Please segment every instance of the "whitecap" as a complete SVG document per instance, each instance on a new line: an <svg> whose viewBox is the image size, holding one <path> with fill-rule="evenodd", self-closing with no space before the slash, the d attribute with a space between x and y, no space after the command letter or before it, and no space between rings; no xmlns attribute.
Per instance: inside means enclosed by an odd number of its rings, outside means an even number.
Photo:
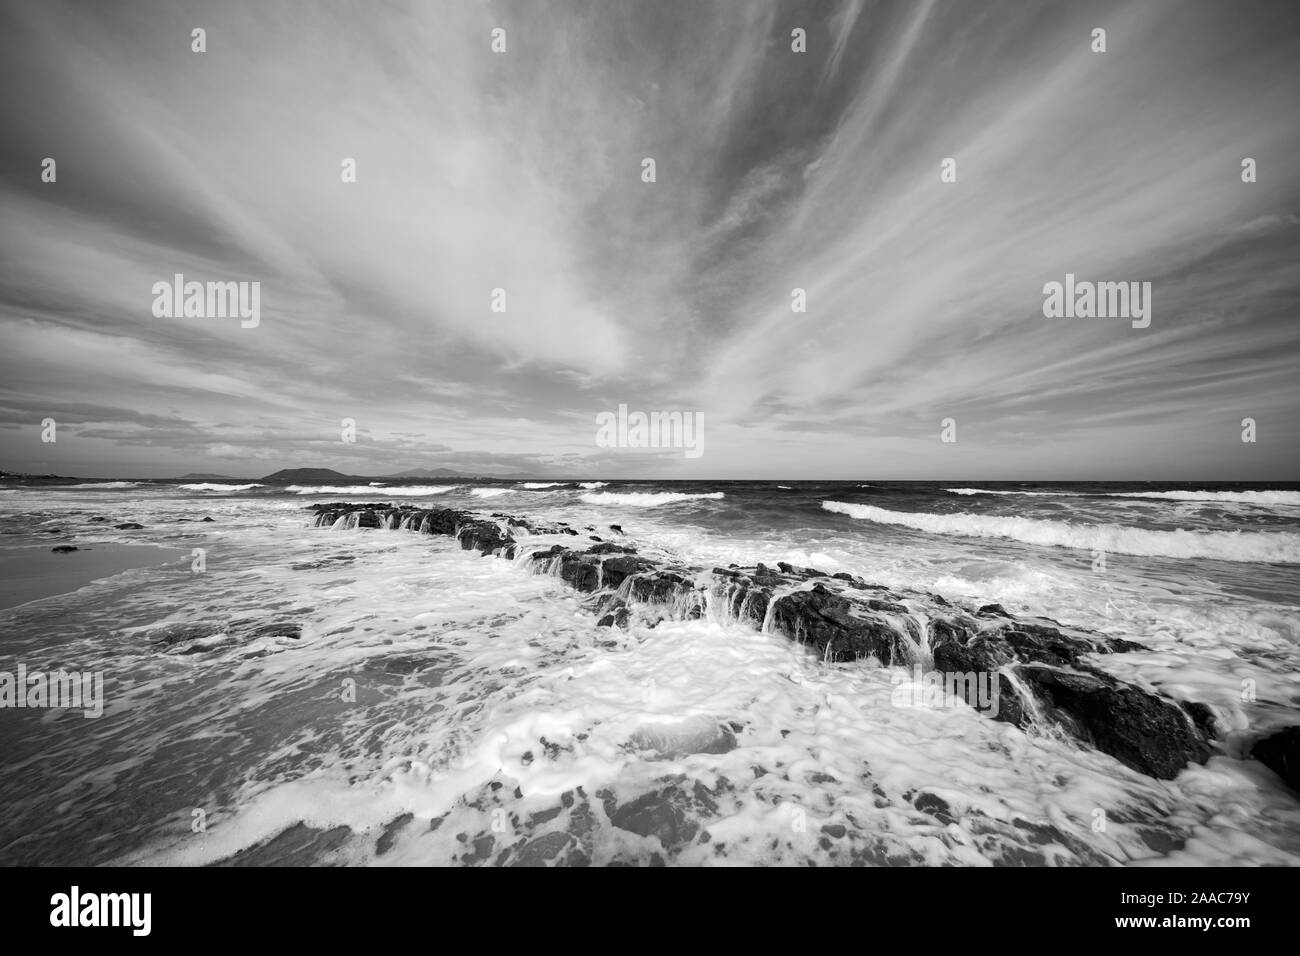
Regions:
<svg viewBox="0 0 1300 956"><path fill-rule="evenodd" d="M178 485L177 487L184 490L197 491L241 491L264 486L260 483L234 484L210 483L191 483Z"/></svg>
<svg viewBox="0 0 1300 956"><path fill-rule="evenodd" d="M1154 557L1193 558L1246 562L1279 563L1300 563L1300 534L1281 532L1154 530L1111 524L1074 524L1062 521L960 513L943 514L898 512L873 506L823 500L822 506L826 510L881 524L907 527L930 533L983 538L1004 538L1041 546L1055 546Z"/></svg>
<svg viewBox="0 0 1300 956"><path fill-rule="evenodd" d="M671 492L662 492L658 493L603 493L582 495L581 500L590 504L604 504L627 505L639 507L650 507L690 500L716 500L724 498L724 493L720 492L694 494Z"/></svg>

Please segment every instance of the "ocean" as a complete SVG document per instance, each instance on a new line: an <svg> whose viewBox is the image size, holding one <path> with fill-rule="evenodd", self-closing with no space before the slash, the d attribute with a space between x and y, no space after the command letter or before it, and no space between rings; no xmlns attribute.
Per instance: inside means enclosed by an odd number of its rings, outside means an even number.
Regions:
<svg viewBox="0 0 1300 956"><path fill-rule="evenodd" d="M0 710L0 864L319 863L477 865L1200 865L1300 863L1300 801L1269 768L1246 757L1255 738L1300 721L1300 485L1130 483L497 481L366 484L340 486L157 482L0 483L0 673L70 671L103 674L103 714L26 706ZM961 706L909 706L898 692L916 678L908 668L868 659L831 663L783 635L720 615L601 627L584 596L553 575L530 573L526 561L484 557L449 538L385 528L315 527L310 504L333 501L448 507L566 522L591 535L705 567L786 563L932 594L969 608L990 604L1143 645L1095 659L1105 673L1174 699L1207 705L1219 729L1212 757L1166 781L1147 776L1051 727L1021 728Z"/></svg>

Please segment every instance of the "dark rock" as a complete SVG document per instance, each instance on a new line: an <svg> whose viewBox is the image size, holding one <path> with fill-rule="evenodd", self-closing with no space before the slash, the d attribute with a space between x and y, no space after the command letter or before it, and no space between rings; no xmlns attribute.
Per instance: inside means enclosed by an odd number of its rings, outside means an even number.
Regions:
<svg viewBox="0 0 1300 956"><path fill-rule="evenodd" d="M932 816L937 820L945 825L955 822L950 806L945 800L930 792L923 792L915 800L913 805L920 811Z"/></svg>
<svg viewBox="0 0 1300 956"><path fill-rule="evenodd" d="M381 856L387 853L391 848L399 832L412 821L414 815L408 812L396 818L386 825L376 844L376 855Z"/></svg>
<svg viewBox="0 0 1300 956"><path fill-rule="evenodd" d="M1211 708L1202 702L1184 702L1183 706L1198 729L1207 740L1213 740L1218 737L1219 733L1218 723Z"/></svg>
<svg viewBox="0 0 1300 956"><path fill-rule="evenodd" d="M555 831L535 837L522 846L508 865L518 867L543 867L563 854L576 844L574 837L564 831Z"/></svg>
<svg viewBox="0 0 1300 956"><path fill-rule="evenodd" d="M597 626L610 627L626 627L630 614L629 608L622 600L618 600L606 610L597 622Z"/></svg>
<svg viewBox="0 0 1300 956"><path fill-rule="evenodd" d="M257 627L249 631L248 635L254 638L277 637L284 637L297 640L301 638L302 628L301 624L290 622L277 622Z"/></svg>
<svg viewBox="0 0 1300 956"><path fill-rule="evenodd" d="M844 661L873 656L885 664L908 663L911 659L906 638L885 620L871 615L819 583L810 590L800 591L778 598L773 609L773 622L783 632L799 642L812 645L820 656L833 661Z"/></svg>
<svg viewBox="0 0 1300 956"><path fill-rule="evenodd" d="M215 862L213 866L224 867L306 866L319 864L322 857L343 845L351 834L351 829L341 825L328 830L317 829L298 822L271 839L253 847L242 849L232 856Z"/></svg>
<svg viewBox="0 0 1300 956"><path fill-rule="evenodd" d="M627 546L610 543L600 543L600 544L587 550L588 554L598 555L615 554L636 554L636 549Z"/></svg>
<svg viewBox="0 0 1300 956"><path fill-rule="evenodd" d="M1275 772L1293 790L1300 792L1300 725L1284 728L1254 743L1249 756L1263 763Z"/></svg>
<svg viewBox="0 0 1300 956"><path fill-rule="evenodd" d="M463 858L463 862L470 864L485 862L489 858L495 845L495 838L489 834L485 834L474 839L471 845L472 851Z"/></svg>
<svg viewBox="0 0 1300 956"><path fill-rule="evenodd" d="M162 626L149 631L146 636L150 642L171 645L215 636L224 632L225 628L223 624L214 622L202 622L198 623L178 623Z"/></svg>
<svg viewBox="0 0 1300 956"><path fill-rule="evenodd" d="M202 522L214 522L213 518L209 516L206 516L201 519Z"/></svg>
<svg viewBox="0 0 1300 956"><path fill-rule="evenodd" d="M808 577L829 577L824 572L814 569L796 567L785 562L778 562L778 569L784 574L807 578Z"/></svg>
<svg viewBox="0 0 1300 956"><path fill-rule="evenodd" d="M1172 779L1190 762L1203 763L1208 759L1210 748L1187 715L1175 702L1143 691L1100 673L1073 673L1040 666L1027 666L1018 671L1052 712L1051 716L1082 740L1111 755L1133 769L1161 779Z"/></svg>
<svg viewBox="0 0 1300 956"><path fill-rule="evenodd" d="M61 545L59 546L55 546L50 550L54 553L69 553L79 551L78 547L70 545Z"/></svg>
<svg viewBox="0 0 1300 956"><path fill-rule="evenodd" d="M143 529L144 526L138 523L130 522L116 524L114 527L118 530L136 530Z"/></svg>

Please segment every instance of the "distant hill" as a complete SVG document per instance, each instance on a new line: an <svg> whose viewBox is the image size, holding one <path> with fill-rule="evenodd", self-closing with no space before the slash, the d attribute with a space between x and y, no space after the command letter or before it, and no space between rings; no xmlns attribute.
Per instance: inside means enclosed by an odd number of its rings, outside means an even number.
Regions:
<svg viewBox="0 0 1300 956"><path fill-rule="evenodd" d="M296 469L283 469L258 480L265 482L281 482L288 483L311 482L328 482L342 480L355 480L353 476L349 476L330 469L318 468L300 468Z"/></svg>
<svg viewBox="0 0 1300 956"><path fill-rule="evenodd" d="M455 478L462 477L461 473L454 470L445 468L429 469L414 468L398 473L382 477L397 479Z"/></svg>
<svg viewBox="0 0 1300 956"><path fill-rule="evenodd" d="M181 481L238 481L242 480L227 475L223 475L206 473L189 473L170 480Z"/></svg>
<svg viewBox="0 0 1300 956"><path fill-rule="evenodd" d="M495 475L471 475L447 468L427 469L411 469L395 474L374 476L348 475L327 468L298 468L282 470L256 480L271 483L336 483L340 482L361 483L376 481L446 480L450 479L467 480L533 480L535 476L522 473Z"/></svg>

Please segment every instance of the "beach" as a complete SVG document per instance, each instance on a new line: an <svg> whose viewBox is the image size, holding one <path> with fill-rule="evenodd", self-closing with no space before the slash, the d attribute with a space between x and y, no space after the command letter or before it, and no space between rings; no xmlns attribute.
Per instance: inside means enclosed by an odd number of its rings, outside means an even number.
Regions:
<svg viewBox="0 0 1300 956"><path fill-rule="evenodd" d="M1295 864L1300 857L1300 803L1274 771L1249 756L1251 743L1300 720L1300 490L1294 486L885 482L645 482L558 480L334 485L148 482L8 483L0 494L0 531L12 560L66 543L125 563L67 575L63 589L0 611L0 670L67 667L104 674L104 716L35 708L4 712L0 860L10 863L328 863L404 864L1147 865ZM529 560L530 553L579 541L586 548L616 543L645 560L708 569L788 565L908 595L938 595L962 616L996 603L1015 619L1053 620L1067 631L1140 644L1141 649L1080 658L1117 682L1212 715L1208 757L1160 780L1069 734L995 719L962 702L925 707L908 662L827 657L765 622L753 623L706 600L690 614L634 605L621 625L600 624L589 593ZM515 549L493 556L411 526L365 527L366 502L397 514L455 508L514 533ZM312 504L361 505L357 514L318 526ZM922 649L939 633L909 597L899 615L917 617Z"/></svg>

